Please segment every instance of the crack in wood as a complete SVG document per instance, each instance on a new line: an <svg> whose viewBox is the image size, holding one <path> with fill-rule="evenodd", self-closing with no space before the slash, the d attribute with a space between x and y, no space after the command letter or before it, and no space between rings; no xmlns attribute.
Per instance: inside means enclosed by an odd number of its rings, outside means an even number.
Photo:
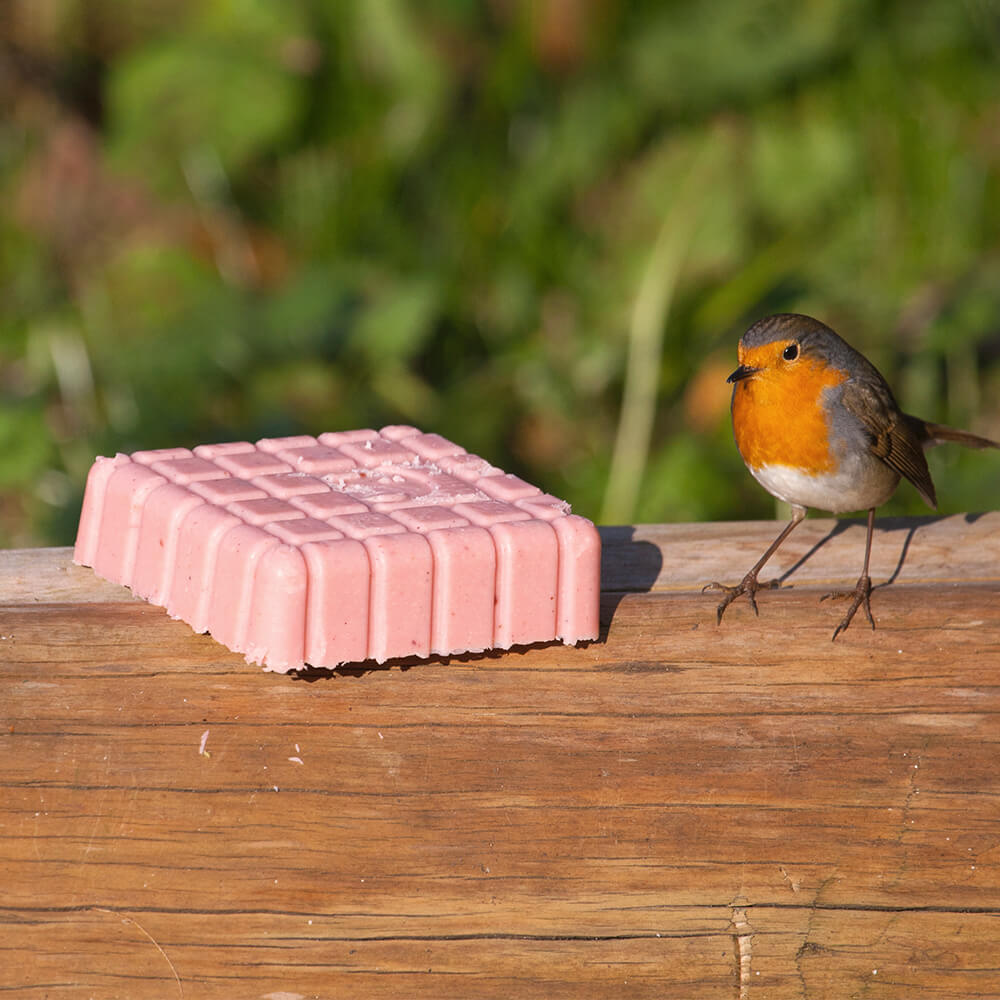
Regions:
<svg viewBox="0 0 1000 1000"><path fill-rule="evenodd" d="M730 905L732 910L731 925L736 955L738 980L738 1000L749 1000L751 978L753 929L747 918L748 902L745 897L737 896Z"/></svg>
<svg viewBox="0 0 1000 1000"><path fill-rule="evenodd" d="M808 917L802 943L796 951L794 959L794 965L799 983L803 1000L807 1000L808 992L803 965L803 959L809 955L821 953L826 950L823 946L810 940L812 936L814 923L817 913L824 910L837 910L841 904L821 904L821 898L826 889L838 879L838 874L834 872L821 882L808 908Z"/></svg>
<svg viewBox="0 0 1000 1000"><path fill-rule="evenodd" d="M126 916L112 909L101 907L88 907L93 911L118 917L124 925L133 925L151 942L167 964L177 984L179 997L183 998L184 992L182 983L174 964L161 946L155 939L134 917Z"/></svg>

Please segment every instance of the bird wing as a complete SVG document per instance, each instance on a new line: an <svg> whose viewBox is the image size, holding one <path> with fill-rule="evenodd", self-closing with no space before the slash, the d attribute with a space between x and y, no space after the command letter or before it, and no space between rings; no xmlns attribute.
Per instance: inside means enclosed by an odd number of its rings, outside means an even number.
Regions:
<svg viewBox="0 0 1000 1000"><path fill-rule="evenodd" d="M869 437L869 449L873 454L910 481L931 507L936 507L936 494L921 443L928 436L923 421L902 413L897 407L889 389L884 384L848 381L843 388L842 400L844 407L861 422Z"/></svg>

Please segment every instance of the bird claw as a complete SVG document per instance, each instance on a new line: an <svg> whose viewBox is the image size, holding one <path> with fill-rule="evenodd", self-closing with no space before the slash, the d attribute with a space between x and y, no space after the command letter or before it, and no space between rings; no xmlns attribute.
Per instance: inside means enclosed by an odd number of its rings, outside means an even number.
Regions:
<svg viewBox="0 0 1000 1000"><path fill-rule="evenodd" d="M750 605L755 615L759 617L759 610L756 600L756 593L762 589L773 589L778 585L776 581L760 584L755 573L751 571L735 586L725 585L715 581L707 584L702 588L702 594L712 590L722 591L725 595L717 609L717 624L721 624L725 610L741 595L746 594Z"/></svg>
<svg viewBox="0 0 1000 1000"><path fill-rule="evenodd" d="M876 629L870 606L871 581L869 576L865 575L859 579L854 591L836 591L822 595L821 600L831 599L835 600L851 598L851 603L844 617L836 628L832 636L831 641L835 640L839 634L847 629L859 608L863 608L872 630Z"/></svg>

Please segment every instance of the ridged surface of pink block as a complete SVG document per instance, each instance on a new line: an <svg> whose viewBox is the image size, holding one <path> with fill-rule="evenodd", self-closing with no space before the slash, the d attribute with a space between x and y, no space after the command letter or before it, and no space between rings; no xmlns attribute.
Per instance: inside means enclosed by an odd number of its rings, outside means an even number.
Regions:
<svg viewBox="0 0 1000 1000"><path fill-rule="evenodd" d="M203 498L175 483L165 483L152 491L143 507L132 588L137 595L156 604L165 604L170 582L176 573L177 544L181 522L190 511L206 502Z"/></svg>
<svg viewBox="0 0 1000 1000"><path fill-rule="evenodd" d="M559 639L573 643L598 637L600 542L592 522L570 514L568 505L442 437L404 424L376 430L367 429L153 450L96 460L88 478L74 560L166 607L169 613L269 669L282 671L408 656L444 655Z"/></svg>
<svg viewBox="0 0 1000 1000"><path fill-rule="evenodd" d="M434 567L432 604L431 649L434 653L444 655L468 651L480 652L494 645L494 611L496 579L496 552L493 540L488 531L480 527L470 525L430 530L426 536L432 550Z"/></svg>
<svg viewBox="0 0 1000 1000"><path fill-rule="evenodd" d="M132 585L139 531L145 501L153 490L166 483L166 479L146 466L138 463L125 463L117 466L107 482L100 519L100 540L94 556L93 568L100 575L127 586Z"/></svg>
<svg viewBox="0 0 1000 1000"><path fill-rule="evenodd" d="M268 550L281 544L278 538L254 524L238 523L223 535L220 542L211 587L208 612L209 628L215 638L237 652L247 652L249 627L254 603L254 594L260 565ZM295 628L304 623L291 622L290 628Z"/></svg>
<svg viewBox="0 0 1000 1000"><path fill-rule="evenodd" d="M361 661L368 658L370 580L371 573L368 555L363 543L354 539L309 542L302 546L309 572L309 580L304 661L314 665L334 664Z"/></svg>
<svg viewBox="0 0 1000 1000"><path fill-rule="evenodd" d="M120 453L113 458L101 457L96 459L88 474L77 537L74 550L74 561L82 565L93 566L96 554L101 538L101 522L108 481L118 466L130 463L130 457Z"/></svg>
<svg viewBox="0 0 1000 1000"><path fill-rule="evenodd" d="M273 669L285 671L299 667L304 663L305 651L307 584L307 567L300 549L287 543L267 548L253 574L254 584L245 632L241 644L234 647L252 661L266 660Z"/></svg>
<svg viewBox="0 0 1000 1000"><path fill-rule="evenodd" d="M558 544L554 530L548 522L532 520L495 522L489 529L493 537L497 555L495 626L496 644L502 646L547 641L556 635L556 612L558 569Z"/></svg>
<svg viewBox="0 0 1000 1000"><path fill-rule="evenodd" d="M412 532L371 535L364 540L371 567L369 634L369 656L379 662L397 656L427 656L430 652L431 631L432 561L430 546L424 537Z"/></svg>
<svg viewBox="0 0 1000 1000"><path fill-rule="evenodd" d="M203 632L212 627L209 615L212 587L220 543L227 532L241 523L238 517L217 506L206 504L192 510L182 519L178 529L176 568L167 590L165 606L169 614L186 622L197 632Z"/></svg>
<svg viewBox="0 0 1000 1000"><path fill-rule="evenodd" d="M553 518L550 523L557 537L559 552L559 576L557 602L557 637L570 644L596 635L599 629L600 575L601 549L600 538L593 522L576 515Z"/></svg>

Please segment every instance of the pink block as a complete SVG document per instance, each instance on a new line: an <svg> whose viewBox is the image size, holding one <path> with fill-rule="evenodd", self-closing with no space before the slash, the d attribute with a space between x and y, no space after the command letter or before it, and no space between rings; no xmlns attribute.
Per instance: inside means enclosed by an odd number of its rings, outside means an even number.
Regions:
<svg viewBox="0 0 1000 1000"><path fill-rule="evenodd" d="M386 439L365 440L360 442L348 442L341 445L338 449L356 462L358 466L366 468L384 465L398 465L415 461L417 456L402 444Z"/></svg>
<svg viewBox="0 0 1000 1000"><path fill-rule="evenodd" d="M176 566L174 576L169 585L164 605L170 615L186 622L197 632L207 631L212 625L210 602L219 546L226 533L241 523L238 517L211 503L191 510L181 521L178 529Z"/></svg>
<svg viewBox="0 0 1000 1000"><path fill-rule="evenodd" d="M269 496L258 499L251 499L234 501L227 505L227 510L249 524L261 526L274 521L281 521L304 517L303 511L284 500Z"/></svg>
<svg viewBox="0 0 1000 1000"><path fill-rule="evenodd" d="M189 449L181 447L149 450L142 450L135 452L130 456L132 461L144 465L151 465L158 461L167 461L191 457L192 453Z"/></svg>
<svg viewBox="0 0 1000 1000"><path fill-rule="evenodd" d="M252 443L244 441L199 445L193 449L194 454L199 457L209 459L214 459L221 456L252 452L256 449Z"/></svg>
<svg viewBox="0 0 1000 1000"><path fill-rule="evenodd" d="M79 564L93 566L98 547L101 539L101 521L108 480L118 467L131 461L128 456L120 453L113 458L98 457L89 471L74 551L74 561Z"/></svg>
<svg viewBox="0 0 1000 1000"><path fill-rule="evenodd" d="M324 493L313 495L307 495L290 498L289 503L309 516L322 520L338 515L365 513L370 509L362 502L340 492L331 490Z"/></svg>
<svg viewBox="0 0 1000 1000"><path fill-rule="evenodd" d="M255 477L294 471L289 464L268 453L260 451L252 451L220 456L216 460L220 468L233 475L244 479L251 480Z"/></svg>
<svg viewBox="0 0 1000 1000"><path fill-rule="evenodd" d="M328 491L328 485L310 475L305 475L301 473L282 473L273 475L256 477L252 482L272 496L284 499L296 496Z"/></svg>
<svg viewBox="0 0 1000 1000"><path fill-rule="evenodd" d="M356 497L375 511L391 512L416 506L438 506L489 499L488 495L468 482L441 472L429 472L425 469L391 466L386 470L374 469L361 475L339 477L336 483L338 490Z"/></svg>
<svg viewBox="0 0 1000 1000"><path fill-rule="evenodd" d="M465 449L438 434L430 433L417 433L403 438L406 447L423 457L432 461L447 457L466 454Z"/></svg>
<svg viewBox="0 0 1000 1000"><path fill-rule="evenodd" d="M165 483L152 491L143 507L132 587L137 595L156 604L165 604L169 587L176 571L177 547L180 524L191 510L205 504L205 499L175 483Z"/></svg>
<svg viewBox="0 0 1000 1000"><path fill-rule="evenodd" d="M344 539L339 541L308 542L302 548L309 572L309 581L304 661L318 665L365 660L368 656L370 566L367 551L361 541Z"/></svg>
<svg viewBox="0 0 1000 1000"><path fill-rule="evenodd" d="M168 449L97 459L89 475L74 558L159 604L198 631L210 631L219 642L274 671L409 656L445 655L561 638L572 643L598 636L600 549L596 528L561 502L443 438L403 424L378 431L369 429Z"/></svg>
<svg viewBox="0 0 1000 1000"><path fill-rule="evenodd" d="M281 544L275 536L254 525L238 523L222 536L219 544L209 601L209 630L216 639L237 652L247 652L250 624L258 567L267 552ZM290 626L293 630L304 623L291 622Z"/></svg>
<svg viewBox="0 0 1000 1000"><path fill-rule="evenodd" d="M327 432L318 435L318 440L320 444L338 448L344 444L379 439L379 432L371 429L358 429L349 431ZM394 440L390 436L389 440Z"/></svg>
<svg viewBox="0 0 1000 1000"><path fill-rule="evenodd" d="M490 527L497 553L496 597L494 645L503 647L549 640L557 633L558 544L555 532L549 522L526 520L499 522Z"/></svg>
<svg viewBox="0 0 1000 1000"><path fill-rule="evenodd" d="M595 637L599 631L601 544L599 534L592 522L575 514L553 519L551 525L557 537L559 553L559 572L556 634L562 641L573 644L581 640Z"/></svg>
<svg viewBox="0 0 1000 1000"><path fill-rule="evenodd" d="M106 484L100 524L100 542L95 553L93 566L97 574L131 587L139 536L139 527L146 499L155 488L166 483L166 479L145 465L132 462L119 465L112 473Z"/></svg>
<svg viewBox="0 0 1000 1000"><path fill-rule="evenodd" d="M437 461L437 465L443 470L462 479L474 482L479 479L487 476L503 474L503 470L499 469L477 455L465 453L461 453L451 456L446 456Z"/></svg>
<svg viewBox="0 0 1000 1000"><path fill-rule="evenodd" d="M405 479L408 487L413 491L414 504L446 505L490 499L488 495L473 484L460 478L434 469L416 468L406 470L393 478ZM409 506L403 503L396 506Z"/></svg>
<svg viewBox="0 0 1000 1000"><path fill-rule="evenodd" d="M372 511L359 513L340 515L329 518L329 522L349 537L360 539L381 535L402 533L406 531L405 526L388 515Z"/></svg>
<svg viewBox="0 0 1000 1000"><path fill-rule="evenodd" d="M447 506L422 506L399 510L395 515L395 520L410 530L425 534L442 529L467 526L469 521Z"/></svg>
<svg viewBox="0 0 1000 1000"><path fill-rule="evenodd" d="M151 463L150 467L156 472L171 481L183 485L188 485L196 482L226 478L227 473L210 461L199 457L193 456L168 460L162 460Z"/></svg>
<svg viewBox="0 0 1000 1000"><path fill-rule="evenodd" d="M316 444L311 446L283 449L277 453L277 457L286 462L298 472L303 472L315 475L351 471L355 466L354 461L337 449L329 446Z"/></svg>
<svg viewBox="0 0 1000 1000"><path fill-rule="evenodd" d="M244 637L233 648L245 654L249 661L261 662L266 659L270 669L281 671L298 668L303 664L305 655L306 613L308 574L305 560L298 546L280 544L266 549L255 568L252 596Z"/></svg>
<svg viewBox="0 0 1000 1000"><path fill-rule="evenodd" d="M263 525L266 530L285 542L295 545L302 545L307 542L339 539L344 537L342 533L327 523L308 517L271 522Z"/></svg>
<svg viewBox="0 0 1000 1000"><path fill-rule="evenodd" d="M433 553L433 579L431 633L431 652L444 655L469 651L478 652L494 646L494 611L496 592L496 550L493 539L486 529L472 525L464 527L448 527L431 530L425 535Z"/></svg>
<svg viewBox="0 0 1000 1000"><path fill-rule="evenodd" d="M527 520L531 520L531 514L509 503L492 500L485 500L468 503L460 503L455 506L456 512L468 518L472 523L487 526L505 522Z"/></svg>
<svg viewBox="0 0 1000 1000"><path fill-rule="evenodd" d="M494 608L496 591L496 553L492 537L484 528L471 525L467 520L448 507L429 506L397 511L396 519L413 531L423 534L431 547L433 559L431 615L431 652L443 655L467 651L481 651L493 645Z"/></svg>
<svg viewBox="0 0 1000 1000"><path fill-rule="evenodd" d="M264 499L268 494L259 487L239 478L226 478L204 482L190 484L190 490L213 504L224 506L230 503L255 499Z"/></svg>
<svg viewBox="0 0 1000 1000"><path fill-rule="evenodd" d="M369 637L368 656L379 662L398 656L426 656L430 654L432 586L432 558L430 545L422 535L406 532L399 534L376 534L364 539L371 566Z"/></svg>
<svg viewBox="0 0 1000 1000"><path fill-rule="evenodd" d="M541 494L513 501L515 505L532 516L544 520L554 520L569 514L571 510L570 505L557 497L547 494Z"/></svg>
<svg viewBox="0 0 1000 1000"><path fill-rule="evenodd" d="M507 474L484 476L476 481L476 486L494 499L510 501L542 495L540 489L513 475Z"/></svg>
<svg viewBox="0 0 1000 1000"><path fill-rule="evenodd" d="M315 437L308 435L297 435L274 438L264 438L257 441L256 445L259 450L270 453L279 453L284 450L289 449L314 447L318 444Z"/></svg>
<svg viewBox="0 0 1000 1000"><path fill-rule="evenodd" d="M392 441L399 441L405 438L411 438L421 433L417 428L409 425L390 425L381 428L378 435Z"/></svg>
<svg viewBox="0 0 1000 1000"><path fill-rule="evenodd" d="M385 470L360 470L349 474L326 477L337 492L351 497L362 503L365 508L379 511L411 506L421 503L431 489L425 483L415 480L410 469L399 471L399 466L390 466Z"/></svg>

